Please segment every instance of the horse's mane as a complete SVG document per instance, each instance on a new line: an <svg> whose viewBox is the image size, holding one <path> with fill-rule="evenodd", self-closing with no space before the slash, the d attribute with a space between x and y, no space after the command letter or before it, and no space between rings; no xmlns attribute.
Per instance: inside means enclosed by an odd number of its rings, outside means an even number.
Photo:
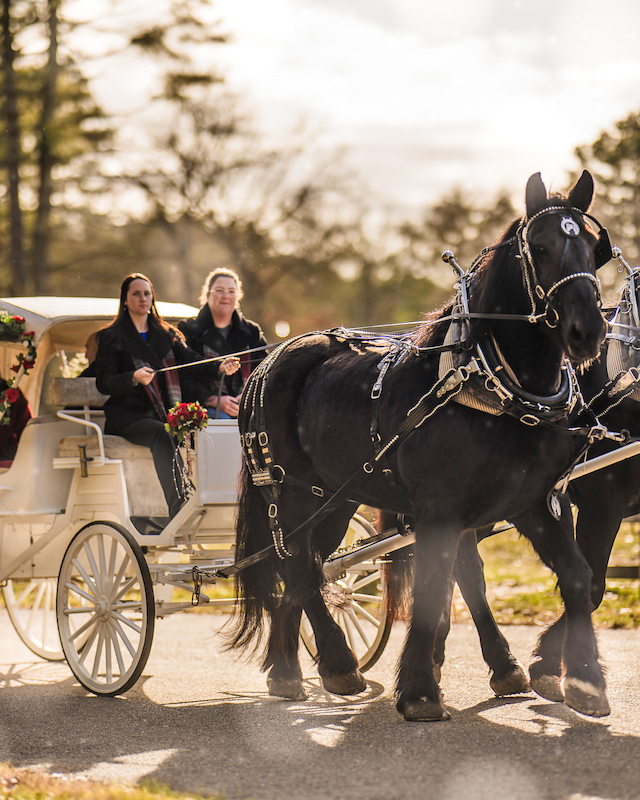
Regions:
<svg viewBox="0 0 640 800"><path fill-rule="evenodd" d="M510 247L501 245L513 237L524 220L518 217L508 225L474 271L471 287L472 306L474 311L480 313L494 312L499 313L515 312L513 292L517 285L513 280L514 276L520 281L520 266L517 271L512 268L514 260L510 254ZM415 343L419 346L428 346L442 344L450 323L448 320L439 321L452 313L455 296L439 308L425 315L424 322L415 334ZM486 330L487 320L471 320L469 324L469 341L473 342L478 340ZM570 207L566 197L558 193L554 193L549 196L549 204ZM502 307L500 302L501 298L506 298L509 302ZM521 312L526 313L529 308L524 308Z"/></svg>

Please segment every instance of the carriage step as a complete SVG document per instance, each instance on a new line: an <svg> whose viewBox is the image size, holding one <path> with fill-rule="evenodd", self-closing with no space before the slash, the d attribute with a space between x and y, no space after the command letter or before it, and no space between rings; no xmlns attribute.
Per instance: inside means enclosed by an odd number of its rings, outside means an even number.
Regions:
<svg viewBox="0 0 640 800"><path fill-rule="evenodd" d="M148 517L138 516L131 516L131 522L138 532L139 534L147 536L150 535L160 535L171 519L169 517L159 516Z"/></svg>

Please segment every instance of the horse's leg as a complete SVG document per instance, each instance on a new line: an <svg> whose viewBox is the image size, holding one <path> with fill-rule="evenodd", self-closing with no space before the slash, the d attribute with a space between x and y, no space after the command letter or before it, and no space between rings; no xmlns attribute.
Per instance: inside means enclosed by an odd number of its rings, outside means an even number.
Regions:
<svg viewBox="0 0 640 800"><path fill-rule="evenodd" d="M576 531L576 541L592 570L591 591L592 611L600 605L605 589L606 572L610 554L621 520L619 502L608 503L604 492L581 492L579 498L579 510ZM554 701L564 701L564 696L561 685L563 664L562 653L566 630L566 616L564 612L560 618L541 634L533 654L534 660L530 668L530 674L536 692L547 699Z"/></svg>
<svg viewBox="0 0 640 800"><path fill-rule="evenodd" d="M597 644L591 618L591 570L573 537L573 522L568 499L562 498L562 519L556 520L549 514L545 503L532 512L513 521L521 533L529 538L541 559L556 573L560 590L565 606L566 632L563 653L565 673L561 686L566 704L582 713L597 717L609 714L610 710L606 695L606 684L598 658ZM539 685L535 668L531 682L534 689Z"/></svg>
<svg viewBox="0 0 640 800"><path fill-rule="evenodd" d="M299 632L302 610L285 584L285 590L280 604L271 619L270 636L263 668L268 669L267 684L270 695L276 696L298 701L306 700L308 696L302 681L302 672L298 656L299 642Z"/></svg>
<svg viewBox="0 0 640 800"><path fill-rule="evenodd" d="M448 611L452 574L460 531L446 526L425 525L418 522L416 528L413 604L412 619L399 664L396 688L396 707L406 720L417 721L444 720L451 717L442 705L439 688L434 675L434 652L440 626Z"/></svg>
<svg viewBox="0 0 640 800"><path fill-rule="evenodd" d="M326 690L339 694L356 694L366 689L366 682L357 667L357 660L347 644L343 632L330 615L321 593L324 578L322 564L325 558L336 549L344 535L353 512L352 506L344 506L321 523L314 532L298 542L298 552L286 561L285 590L282 601L272 619L271 631L264 668L269 669L268 682L270 694L302 700L305 695L298 655L299 631L302 609L306 614L313 629L318 655L318 670ZM290 513L280 517L287 530L291 530L311 514L301 515L298 507L295 515Z"/></svg>
<svg viewBox="0 0 640 800"><path fill-rule="evenodd" d="M434 663L433 672L436 682L440 684L445 657L445 647L447 637L450 631L451 623L451 609L453 593L455 583L453 577L449 581L447 592L447 598L446 607L437 630L433 653L433 659Z"/></svg>
<svg viewBox="0 0 640 800"><path fill-rule="evenodd" d="M508 642L498 628L486 598L486 586L483 569L483 563L477 548L476 531L467 531L463 535L459 545L454 570L454 576L471 614L479 636L483 656L491 671L490 686L498 697L532 691L529 681L522 666L511 652Z"/></svg>

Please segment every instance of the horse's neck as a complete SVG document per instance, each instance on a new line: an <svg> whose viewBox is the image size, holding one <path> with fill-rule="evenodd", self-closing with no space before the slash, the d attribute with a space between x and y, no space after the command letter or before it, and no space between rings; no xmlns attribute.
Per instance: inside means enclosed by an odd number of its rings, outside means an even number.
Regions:
<svg viewBox="0 0 640 800"><path fill-rule="evenodd" d="M562 350L558 346L538 325L515 321L511 322L501 322L492 326L492 331L500 351L506 362L515 375L523 389L533 394L550 396L555 393L560 385L563 356Z"/></svg>

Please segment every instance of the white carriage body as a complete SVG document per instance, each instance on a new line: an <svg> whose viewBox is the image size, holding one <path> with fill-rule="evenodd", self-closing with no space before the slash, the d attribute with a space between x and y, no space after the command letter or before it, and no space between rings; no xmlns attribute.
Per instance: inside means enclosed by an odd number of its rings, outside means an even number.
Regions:
<svg viewBox="0 0 640 800"><path fill-rule="evenodd" d="M83 350L88 335L110 323L116 314L118 302L113 299L38 297L0 299L0 307L25 318L26 330L33 330L38 353L35 368L18 383L31 405L34 415L22 432L14 462L0 474L0 582L10 579L56 578L65 549L78 530L93 520L111 521L124 526L147 551L174 549L177 562L233 561L233 533L241 450L236 421L212 420L209 427L198 434L193 478L197 491L180 515L179 521L151 534L141 533L131 519L167 517L167 507L148 448L136 446L117 436L102 436L103 413L99 408L105 398L98 395L93 378L63 378L66 364ZM197 314L197 309L182 304L158 303L159 313L170 322ZM3 341L0 345L0 374L7 374L20 345ZM82 476L81 446L87 456L86 476Z"/></svg>

